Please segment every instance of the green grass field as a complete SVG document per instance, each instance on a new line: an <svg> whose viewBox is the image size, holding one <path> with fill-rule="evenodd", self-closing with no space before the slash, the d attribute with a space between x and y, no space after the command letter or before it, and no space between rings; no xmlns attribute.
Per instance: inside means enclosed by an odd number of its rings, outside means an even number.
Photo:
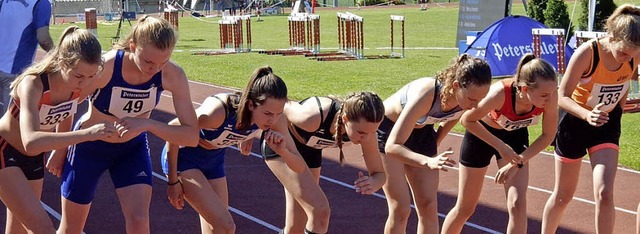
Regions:
<svg viewBox="0 0 640 234"><path fill-rule="evenodd" d="M365 17L365 55L389 54L389 50L375 49L381 47L389 47L389 15L404 15L406 19L406 47L411 48L423 47L431 49L407 49L405 59L388 59L336 62L320 62L299 56L278 56L250 53L216 56L192 56L190 50L219 49L217 18L193 18L185 16L180 18L179 41L172 59L182 66L190 79L230 87L243 87L254 69L263 65L270 65L278 75L285 79L289 88L290 98L300 99L313 95L344 95L353 91L369 90L379 93L384 99L408 82L420 77L431 76L448 65L457 54L455 38L458 12L458 7L441 7L431 4L429 11L420 11L418 6L400 8L390 7L376 7L350 11ZM253 49L282 49L288 47L287 17L283 16L262 16L263 22L252 22ZM636 123L640 123L640 114L624 114L623 122L620 163L636 170L640 169L640 129ZM322 9L317 12L321 17L321 47L328 50L337 48L336 10ZM117 22L98 24L99 39L105 50L110 50L111 38L116 35ZM51 26L51 34L55 39L69 24ZM524 9L518 1L512 8L513 14L524 14ZM540 126L531 127L530 135L536 138L539 134ZM131 28L125 20L122 29L122 35L126 35ZM574 2L568 2L569 15L573 9ZM457 126L453 131L464 132L462 126ZM580 10L578 5L574 19L578 18ZM618 1L618 4L624 3L632 1ZM399 33L395 41L399 41Z"/></svg>

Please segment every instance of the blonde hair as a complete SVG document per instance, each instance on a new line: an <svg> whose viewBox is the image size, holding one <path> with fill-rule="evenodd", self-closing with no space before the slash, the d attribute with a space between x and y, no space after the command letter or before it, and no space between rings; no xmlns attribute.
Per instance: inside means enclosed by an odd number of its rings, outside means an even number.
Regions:
<svg viewBox="0 0 640 234"><path fill-rule="evenodd" d="M454 59L451 65L444 70L437 73L435 78L443 85L440 94L442 103L446 103L450 98L454 96L453 91L453 82L457 80L462 88L468 87L471 84L478 86L489 85L491 82L491 71L489 65L483 60L479 58L475 58L465 53Z"/></svg>
<svg viewBox="0 0 640 234"><path fill-rule="evenodd" d="M538 87L538 80L557 81L557 77L556 72L553 66L543 59L537 58L531 53L526 53L528 54L523 55L518 64L515 76L517 80L518 86L526 86L534 89Z"/></svg>
<svg viewBox="0 0 640 234"><path fill-rule="evenodd" d="M19 76L14 80L10 86L12 90L11 95L14 99L17 97L17 87L22 80L27 76L38 76L42 74L49 74L59 72L63 66L66 68L70 68L78 64L80 60L92 65L99 65L102 69L103 62L101 54L102 51L101 46L97 38L87 30L81 29L77 26L70 26L64 30L60 38L58 45L48 52L41 61L29 67Z"/></svg>
<svg viewBox="0 0 640 234"><path fill-rule="evenodd" d="M274 74L272 68L268 66L264 66L255 70L248 83L243 90L239 102L237 112L237 119L236 128L242 130L249 128L251 125L251 113L248 107L250 101L254 107L261 105L265 102L267 98L271 98L284 100L288 100L287 95L287 88L285 83L281 78Z"/></svg>
<svg viewBox="0 0 640 234"><path fill-rule="evenodd" d="M133 26L130 33L116 44L113 48L131 52L129 46L130 40L138 46L151 45L160 50L172 49L175 45L177 41L177 36L172 25L166 20L148 16L144 16L138 20L137 23Z"/></svg>
<svg viewBox="0 0 640 234"><path fill-rule="evenodd" d="M376 93L370 92L359 92L355 93L352 93L344 98L341 102L340 108L336 115L337 120L335 126L335 133L334 138L340 151L340 163L342 164L344 160L344 154L342 148L343 143L342 140L342 131L344 124L342 117L345 116L352 121L358 121L361 119L374 123L379 123L383 120L385 111L383 101Z"/></svg>
<svg viewBox="0 0 640 234"><path fill-rule="evenodd" d="M635 47L640 47L640 8L634 6L629 4L623 4L617 8L607 20L605 26L606 31L616 40L623 42L626 45L631 45Z"/></svg>

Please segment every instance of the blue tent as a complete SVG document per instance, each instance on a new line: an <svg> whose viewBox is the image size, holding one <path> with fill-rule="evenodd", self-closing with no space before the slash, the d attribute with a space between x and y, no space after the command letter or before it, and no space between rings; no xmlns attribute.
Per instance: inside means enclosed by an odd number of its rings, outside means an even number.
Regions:
<svg viewBox="0 0 640 234"><path fill-rule="evenodd" d="M481 33L471 44L465 52L476 57L483 58L487 61L491 68L493 76L510 76L515 73L519 60L524 53L533 53L533 37L531 31L534 28L547 28L544 24L525 16L508 16L494 23ZM557 53L556 38L553 36L541 36L541 50L542 58L550 63L557 69ZM565 67L573 53L573 49L565 45Z"/></svg>

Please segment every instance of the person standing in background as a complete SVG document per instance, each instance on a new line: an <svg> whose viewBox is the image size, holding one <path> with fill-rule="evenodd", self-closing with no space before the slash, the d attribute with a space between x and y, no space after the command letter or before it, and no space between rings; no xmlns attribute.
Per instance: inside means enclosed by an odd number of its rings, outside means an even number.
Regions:
<svg viewBox="0 0 640 234"><path fill-rule="evenodd" d="M38 44L46 51L53 49L53 41L49 33L49 27L51 12L51 6L48 0L4 0L0 2L0 27L2 31L0 35L0 65L0 116L6 112L10 97L10 85L22 71L32 64Z"/></svg>

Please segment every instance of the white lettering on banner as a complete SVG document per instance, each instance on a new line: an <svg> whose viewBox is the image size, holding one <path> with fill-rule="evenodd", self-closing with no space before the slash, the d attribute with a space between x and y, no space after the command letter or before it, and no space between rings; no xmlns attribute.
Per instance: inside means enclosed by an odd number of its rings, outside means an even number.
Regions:
<svg viewBox="0 0 640 234"><path fill-rule="evenodd" d="M533 43L529 44L517 45L506 44L508 45L503 46L499 43L491 43L495 51L494 56L499 60L497 61L502 61L503 57L520 57L524 54L529 53L533 53ZM547 44L544 40L541 44L541 55L552 54L556 54L558 50L557 44Z"/></svg>

